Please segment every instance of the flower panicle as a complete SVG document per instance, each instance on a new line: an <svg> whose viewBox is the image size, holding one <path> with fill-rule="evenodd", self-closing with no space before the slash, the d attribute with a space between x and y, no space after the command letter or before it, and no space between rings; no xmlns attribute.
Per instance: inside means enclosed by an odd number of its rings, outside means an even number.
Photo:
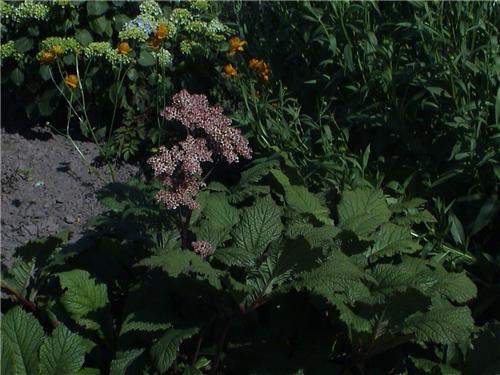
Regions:
<svg viewBox="0 0 500 375"><path fill-rule="evenodd" d="M161 115L168 120L176 120L189 130L187 138L169 149L163 146L159 150L159 154L150 158L148 162L154 171L155 176L163 183L164 187L157 195L157 200L165 205L169 209L175 209L180 206L185 206L191 209L197 208L196 196L204 184L202 177L203 170L202 163L213 162L213 157L222 157L229 163L238 162L240 157L250 159L252 152L247 139L241 134L240 130L231 127L231 120L223 114L221 106L210 106L206 95L189 94L185 89L173 96L173 104L165 109ZM191 134L197 134L196 138Z"/></svg>

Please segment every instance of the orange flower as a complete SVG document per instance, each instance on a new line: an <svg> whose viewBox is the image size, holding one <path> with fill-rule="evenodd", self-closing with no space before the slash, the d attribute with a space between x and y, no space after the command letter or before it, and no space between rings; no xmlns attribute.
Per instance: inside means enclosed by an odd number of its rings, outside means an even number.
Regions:
<svg viewBox="0 0 500 375"><path fill-rule="evenodd" d="M128 53L132 51L131 47L129 46L128 42L120 42L117 47L118 52L121 54L127 55Z"/></svg>
<svg viewBox="0 0 500 375"><path fill-rule="evenodd" d="M152 48L157 49L161 46L162 41L168 36L169 31L168 27L164 24L159 23L157 27L156 31L149 44Z"/></svg>
<svg viewBox="0 0 500 375"><path fill-rule="evenodd" d="M244 51L244 47L247 43L246 41L239 38L240 37L233 36L229 41L229 50L227 54L229 56L234 56L237 51L243 52Z"/></svg>
<svg viewBox="0 0 500 375"><path fill-rule="evenodd" d="M159 48L162 42L163 41L155 36L153 36L153 37L149 44L152 48L157 49Z"/></svg>
<svg viewBox="0 0 500 375"><path fill-rule="evenodd" d="M237 75L237 71L232 64L226 64L224 67L224 73L226 77L227 78L231 78L236 76Z"/></svg>
<svg viewBox="0 0 500 375"><path fill-rule="evenodd" d="M268 64L261 60L254 58L252 58L249 62L249 67L254 70L257 75L258 75L260 79L266 82L269 80L269 68Z"/></svg>
<svg viewBox="0 0 500 375"><path fill-rule="evenodd" d="M64 51L64 50L61 46L57 45L54 45L51 50L52 53L56 56L61 55Z"/></svg>
<svg viewBox="0 0 500 375"><path fill-rule="evenodd" d="M71 74L67 76L64 81L66 85L67 86L72 89L76 89L79 83L78 77L74 74Z"/></svg>
<svg viewBox="0 0 500 375"><path fill-rule="evenodd" d="M155 37L161 40L165 39L168 35L169 30L167 26L164 24L160 23L157 27Z"/></svg>
<svg viewBox="0 0 500 375"><path fill-rule="evenodd" d="M47 64L51 64L55 61L56 57L52 52L50 52L44 51L40 56L40 61L43 63Z"/></svg>

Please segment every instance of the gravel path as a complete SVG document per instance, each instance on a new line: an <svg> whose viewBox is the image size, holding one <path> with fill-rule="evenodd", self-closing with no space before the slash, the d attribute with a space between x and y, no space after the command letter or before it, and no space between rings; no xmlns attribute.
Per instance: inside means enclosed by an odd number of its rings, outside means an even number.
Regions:
<svg viewBox="0 0 500 375"><path fill-rule="evenodd" d="M95 172L91 173L74 148L65 137L37 127L27 133L27 137L16 133L7 133L2 127L1 136L1 243L2 257L8 265L14 249L32 239L56 233L65 228L69 228L73 234L72 238L73 242L79 238L83 230L82 224L89 218L102 212L103 208L95 199L95 192L112 179L105 165L96 167L101 177L100 179ZM126 164L115 168L118 181L123 181L139 173L139 167ZM94 161L99 154L94 143L85 142L75 142L89 161Z"/></svg>

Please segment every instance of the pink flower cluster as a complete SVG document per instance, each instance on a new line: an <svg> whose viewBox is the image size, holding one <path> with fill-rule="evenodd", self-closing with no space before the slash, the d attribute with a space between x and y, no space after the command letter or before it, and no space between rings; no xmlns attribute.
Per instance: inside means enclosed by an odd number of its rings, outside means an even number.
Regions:
<svg viewBox="0 0 500 375"><path fill-rule="evenodd" d="M203 240L198 240L200 241L193 241L191 245L193 246L194 252L204 259L205 259L209 256L214 253L215 250L213 246L207 241Z"/></svg>
<svg viewBox="0 0 500 375"><path fill-rule="evenodd" d="M151 157L148 162L152 167L156 177L162 181L165 187L157 196L158 201L162 202L170 209L174 209L182 205L192 209L199 207L194 199L203 185L202 174L202 162L213 162L212 156L223 156L229 163L238 162L240 156L251 159L251 150L247 139L241 135L240 130L231 128L231 120L223 114L222 108L218 106L210 107L207 98L203 95L191 95L185 89L174 96L172 106L165 108L162 114L167 120L178 120L188 131L187 138L171 148L160 147L159 155ZM202 130L199 138L194 138L191 134L198 129Z"/></svg>
<svg viewBox="0 0 500 375"><path fill-rule="evenodd" d="M177 120L190 131L197 129L202 129L215 153L223 156L229 163L238 162L239 155L249 160L251 157L251 149L247 139L242 135L240 130L231 127L231 119L224 115L222 107L218 106L209 106L207 97L204 95L189 94L185 89L173 96L173 105L167 108L160 114L168 120Z"/></svg>

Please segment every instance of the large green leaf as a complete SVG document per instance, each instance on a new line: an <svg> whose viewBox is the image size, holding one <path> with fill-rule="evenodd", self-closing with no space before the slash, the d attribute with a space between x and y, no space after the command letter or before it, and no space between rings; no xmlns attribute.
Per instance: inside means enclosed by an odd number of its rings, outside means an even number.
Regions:
<svg viewBox="0 0 500 375"><path fill-rule="evenodd" d="M249 267L253 265L255 260L252 254L247 252L243 249L231 247L230 248L218 249L214 254L214 258L223 263L229 266L244 267Z"/></svg>
<svg viewBox="0 0 500 375"><path fill-rule="evenodd" d="M256 165L249 168L242 172L240 180L239 185L253 184L258 182L265 176L275 168L279 167L279 162L276 160L256 160L252 162Z"/></svg>
<svg viewBox="0 0 500 375"><path fill-rule="evenodd" d="M282 209L276 205L270 197L258 199L252 207L245 209L240 221L233 232L235 242L235 246L255 256L262 254L270 243L275 240L280 236L283 229L283 225L281 221Z"/></svg>
<svg viewBox="0 0 500 375"><path fill-rule="evenodd" d="M208 198L205 208L203 213L208 221L213 228L222 229L230 228L234 226L238 221L238 210L234 207L229 204L224 193L212 193Z"/></svg>
<svg viewBox="0 0 500 375"><path fill-rule="evenodd" d="M332 226L327 225L319 227L315 227L310 224L300 223L293 223L288 225L287 234L292 238L296 238L301 236L308 242L311 247L316 248L327 248L331 247L334 243L334 239L339 233L339 228Z"/></svg>
<svg viewBox="0 0 500 375"><path fill-rule="evenodd" d="M93 16L100 16L108 10L108 3L104 1L91 1L87 2L87 14Z"/></svg>
<svg viewBox="0 0 500 375"><path fill-rule="evenodd" d="M285 192L286 202L291 208L300 213L304 213L312 215L318 220L326 224L332 224L332 220L330 217L330 212L319 197L308 191L307 187L291 185L285 188Z"/></svg>
<svg viewBox="0 0 500 375"><path fill-rule="evenodd" d="M157 368L161 373L165 373L173 363L176 358L181 343L185 340L193 336L199 330L196 328L192 328L188 329L171 329L151 347L151 356Z"/></svg>
<svg viewBox="0 0 500 375"><path fill-rule="evenodd" d="M42 345L40 349L40 375L57 375L64 374L71 375L76 373L82 366L84 362L85 351L82 340L80 336L70 331L62 324L54 330L52 334Z"/></svg>
<svg viewBox="0 0 500 375"><path fill-rule="evenodd" d="M4 340L1 344L0 374L5 375L14 375L16 374L14 354L13 350L10 346L5 344Z"/></svg>
<svg viewBox="0 0 500 375"><path fill-rule="evenodd" d="M450 344L458 342L468 337L471 333L474 327L474 322L472 318L470 310L466 307L456 307L448 303L444 303L438 306L433 306L426 312L417 312L405 320L403 329L403 333L413 335L418 343L429 343Z"/></svg>
<svg viewBox="0 0 500 375"><path fill-rule="evenodd" d="M144 351L144 349L135 349L133 350L125 351L121 351L116 354L116 357L111 363L109 375L125 375L129 367Z"/></svg>
<svg viewBox="0 0 500 375"><path fill-rule="evenodd" d="M314 293L329 299L332 295L344 298L348 303L353 303L370 298L370 292L367 283L376 283L374 279L355 264L346 256L339 252L335 252L329 259L316 268L303 274L300 285Z"/></svg>
<svg viewBox="0 0 500 375"><path fill-rule="evenodd" d="M42 327L32 314L26 312L18 306L11 309L2 319L1 329L2 337L2 346L5 346L5 352L8 357L13 358L13 362L16 375L33 375L38 373L38 352L44 338L44 333Z"/></svg>
<svg viewBox="0 0 500 375"><path fill-rule="evenodd" d="M2 273L2 278L1 283L3 288L6 288L21 296L26 297L26 292L29 285L30 280L35 268L35 262L33 261L27 262L22 260L18 260L14 265L7 270L7 278Z"/></svg>
<svg viewBox="0 0 500 375"><path fill-rule="evenodd" d="M340 226L345 229L355 232L361 238L365 238L382 224L387 223L390 217L390 213L382 191L371 189L357 189L353 191L348 191L344 193L338 207Z"/></svg>
<svg viewBox="0 0 500 375"><path fill-rule="evenodd" d="M378 283L377 291L385 295L389 295L395 292L401 292L409 288L415 288L425 295L432 297L445 298L453 302L464 303L475 297L477 293L477 289L474 283L463 273L450 273L440 266L429 261L417 258L403 257L401 264L379 264L373 268L372 274Z"/></svg>
<svg viewBox="0 0 500 375"><path fill-rule="evenodd" d="M160 268L170 276L175 278L182 274L190 274L195 275L208 282L217 289L221 288L220 278L224 273L211 267L209 263L205 261L199 256L192 251L176 249L157 255L145 259L140 262L139 265L151 268Z"/></svg>
<svg viewBox="0 0 500 375"><path fill-rule="evenodd" d="M107 292L107 286L104 284L97 284L87 271L79 270L64 272L58 274L60 282L62 288L66 290L61 298L61 302L73 319L90 328L96 328L94 323L85 318L89 313L97 311L105 307L109 302Z"/></svg>
<svg viewBox="0 0 500 375"><path fill-rule="evenodd" d="M420 246L412 236L409 228L388 223L381 226L381 228L374 234L372 238L375 242L373 246L367 251L367 256L372 256L376 257L385 256L392 256L399 253L411 253L421 248Z"/></svg>

